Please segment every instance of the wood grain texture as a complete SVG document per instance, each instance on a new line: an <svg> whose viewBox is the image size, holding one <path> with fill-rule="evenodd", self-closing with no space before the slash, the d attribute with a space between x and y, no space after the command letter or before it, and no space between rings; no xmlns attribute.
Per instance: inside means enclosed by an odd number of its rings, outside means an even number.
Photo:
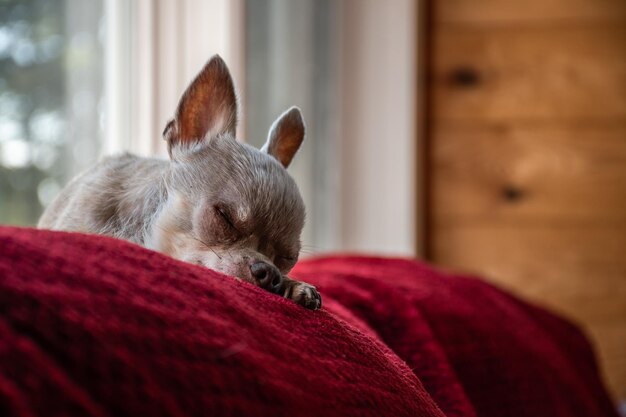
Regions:
<svg viewBox="0 0 626 417"><path fill-rule="evenodd" d="M452 226L441 225L434 228L434 256L446 265L480 275L524 297L539 301L568 315L583 321L594 319L613 319L626 316L626 279L626 264L622 261L626 240L626 235L622 230L610 227L604 228L566 227L562 228L511 224L494 224L488 220L462 226L458 225Z"/></svg>
<svg viewBox="0 0 626 417"><path fill-rule="evenodd" d="M433 2L435 7L435 18L437 23L453 23L459 25L475 25L483 27L490 25L504 24L547 23L552 25L556 23L574 21L578 22L601 21L613 21L623 19L626 14L626 2L622 0L529 0L525 1L513 0L444 0Z"/></svg>
<svg viewBox="0 0 626 417"><path fill-rule="evenodd" d="M626 25L615 24L565 27L533 27L520 29L474 30L455 29L439 30L435 35L433 74L434 84L434 118L439 121L454 122L500 122L512 120L541 121L593 120L620 119L626 118Z"/></svg>
<svg viewBox="0 0 626 417"><path fill-rule="evenodd" d="M436 173L433 179L432 203L435 223L449 225L488 221L492 224L518 225L535 224L570 226L626 226L626 121L597 125L558 124L542 125L508 124L504 125L460 127L455 125L436 127L432 147L432 165Z"/></svg>
<svg viewBox="0 0 626 417"><path fill-rule="evenodd" d="M594 349L598 356L599 361L602 366L601 371L608 387L612 387L616 398L621 398L623 401L623 385L626 380L626 353L624 355L626 335L626 327L623 323L623 317L613 321L608 321L594 322L583 324L583 328L589 337L595 342Z"/></svg>
<svg viewBox="0 0 626 417"><path fill-rule="evenodd" d="M427 164L430 168L427 187L428 250L434 262L449 267L473 272L527 299L534 301L578 322L593 339L605 377L616 399L626 400L626 1L620 0L441 0L432 2L429 74L429 91Z"/></svg>

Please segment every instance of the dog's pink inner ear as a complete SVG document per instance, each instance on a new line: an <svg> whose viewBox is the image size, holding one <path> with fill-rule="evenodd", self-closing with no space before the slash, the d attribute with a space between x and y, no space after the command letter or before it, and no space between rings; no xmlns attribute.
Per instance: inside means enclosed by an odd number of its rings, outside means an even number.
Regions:
<svg viewBox="0 0 626 417"><path fill-rule="evenodd" d="M173 122L168 123L164 132L164 137L171 145L178 142L184 142L195 141L221 134L228 133L234 136L237 122L237 101L233 82L225 62L219 56L215 55L209 61L188 87L181 98L177 108Z"/></svg>
<svg viewBox="0 0 626 417"><path fill-rule="evenodd" d="M305 133L305 127L300 110L296 107L292 107L284 113L275 121L270 130L267 142L261 150L268 153L279 161L287 169L303 141Z"/></svg>

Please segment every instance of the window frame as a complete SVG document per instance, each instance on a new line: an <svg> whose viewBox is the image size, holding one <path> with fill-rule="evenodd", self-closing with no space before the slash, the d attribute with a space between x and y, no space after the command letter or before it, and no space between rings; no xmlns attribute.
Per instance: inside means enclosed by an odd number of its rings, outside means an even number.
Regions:
<svg viewBox="0 0 626 417"><path fill-rule="evenodd" d="M244 96L244 43L243 0L181 0L174 2L166 0L139 0L132 2L125 0L105 0L106 31L105 78L106 112L107 116L102 153L106 155L127 151L144 156L167 156L165 143L161 138L162 129L173 114L181 94L209 57L216 53L220 54L228 64L238 89L240 103Z"/></svg>

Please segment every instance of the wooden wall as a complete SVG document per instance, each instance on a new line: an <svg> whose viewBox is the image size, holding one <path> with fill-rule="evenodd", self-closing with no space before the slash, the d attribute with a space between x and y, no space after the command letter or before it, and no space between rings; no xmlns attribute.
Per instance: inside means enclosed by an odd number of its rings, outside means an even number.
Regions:
<svg viewBox="0 0 626 417"><path fill-rule="evenodd" d="M626 399L626 0L432 0L429 13L429 66L426 206L428 231L425 246L429 257L436 263L479 273L501 286L565 315L582 324L595 343L606 379L616 398Z"/></svg>

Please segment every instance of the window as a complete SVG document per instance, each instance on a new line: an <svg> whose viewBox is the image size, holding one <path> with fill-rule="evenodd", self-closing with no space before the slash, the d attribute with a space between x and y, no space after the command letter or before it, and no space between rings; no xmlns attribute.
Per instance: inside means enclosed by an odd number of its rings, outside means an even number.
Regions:
<svg viewBox="0 0 626 417"><path fill-rule="evenodd" d="M373 251L407 255L415 254L415 205L414 2L410 0L387 2L356 0L188 0L166 1L90 0L6 0L0 3L0 224L34 225L42 210L73 175L93 164L99 156L127 150L141 155L168 157L161 133L175 109L182 91L210 56L218 52L228 64L237 86L242 110L238 138L260 147L274 118L293 104L302 107L307 128L307 139L290 168L307 206L307 223L302 238L307 253L335 250Z"/></svg>
<svg viewBox="0 0 626 417"><path fill-rule="evenodd" d="M35 224L43 208L58 192L71 176L93 163L97 159L102 130L103 105L102 98L102 58L103 54L102 35L102 2L95 0L10 0L0 3L0 223L23 225Z"/></svg>

